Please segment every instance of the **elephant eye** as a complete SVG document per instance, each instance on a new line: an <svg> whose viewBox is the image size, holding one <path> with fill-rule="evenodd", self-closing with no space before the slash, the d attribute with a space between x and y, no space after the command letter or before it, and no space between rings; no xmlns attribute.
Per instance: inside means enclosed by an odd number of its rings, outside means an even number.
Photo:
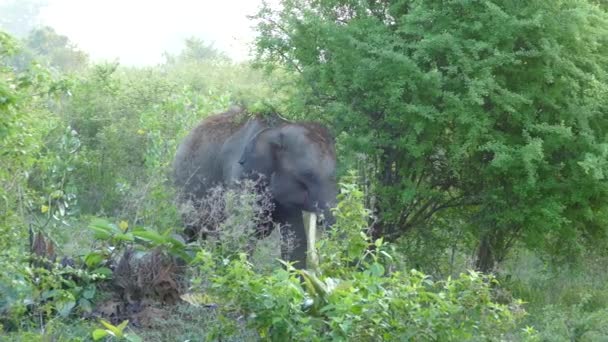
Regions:
<svg viewBox="0 0 608 342"><path fill-rule="evenodd" d="M315 176L314 172L310 170L303 172L301 177L304 179L311 181L314 181L316 177Z"/></svg>
<svg viewBox="0 0 608 342"><path fill-rule="evenodd" d="M298 185L303 189L308 189L308 185L304 182L300 180L297 180Z"/></svg>

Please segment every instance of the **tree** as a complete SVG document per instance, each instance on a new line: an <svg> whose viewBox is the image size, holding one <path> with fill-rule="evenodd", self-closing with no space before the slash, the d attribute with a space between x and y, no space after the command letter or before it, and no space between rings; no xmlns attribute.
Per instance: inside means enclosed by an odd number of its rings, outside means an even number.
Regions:
<svg viewBox="0 0 608 342"><path fill-rule="evenodd" d="M324 0L306 1L284 0L279 11L265 6L256 17L258 21L257 55L259 60L269 66L281 65L299 74L299 92L294 94L293 108L332 122L345 149L367 154L380 221L376 233L394 239L412 230L427 227L448 208L458 208L469 215L464 226L479 237L477 268L487 271L503 258L514 243L522 240L527 246L558 255L573 255L580 243L606 237L605 221L608 192L605 179L608 165L607 122L608 17L603 10L587 1L577 0L550 1L474 0L447 1L431 0Z"/></svg>
<svg viewBox="0 0 608 342"><path fill-rule="evenodd" d="M222 52L218 50L211 44L207 44L201 39L195 37L191 37L185 40L185 46L178 56L174 56L168 53L164 54L168 64L174 64L178 62L194 62L196 63L212 61L223 62L229 61L229 58Z"/></svg>
<svg viewBox="0 0 608 342"><path fill-rule="evenodd" d="M41 59L51 66L59 69L64 72L69 72L80 71L84 69L88 62L88 55L84 52L80 50L70 41L68 37L57 33L53 28L47 26L37 29L32 30L29 34L25 42L27 47L36 55L35 59Z"/></svg>

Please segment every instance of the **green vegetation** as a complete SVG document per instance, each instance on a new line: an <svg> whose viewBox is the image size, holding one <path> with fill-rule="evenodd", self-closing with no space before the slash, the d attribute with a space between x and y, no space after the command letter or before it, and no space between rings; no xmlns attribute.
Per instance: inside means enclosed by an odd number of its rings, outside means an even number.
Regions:
<svg viewBox="0 0 608 342"><path fill-rule="evenodd" d="M263 7L255 18L258 32L256 63L236 63L198 38L186 39L183 50L156 67L137 68L89 61L88 56L51 28L30 28L16 37L0 32L0 340L19 341L261 340L346 341L462 340L600 341L608 338L608 274L607 186L608 16L604 3L590 0L530 1L488 0L418 1L283 0L280 10ZM176 204L169 169L179 140L202 118L236 104L257 112L278 111L288 118L325 122L337 137L341 190L332 229L323 232L317 244L320 260L318 273L295 269L277 258L281 236L278 230L262 241L251 238L254 218L266 212L264 194L252 194L253 183L232 189L218 189L207 199L206 208L217 211L218 234L189 245L180 237L184 209ZM37 2L7 5L2 27L18 26L22 15L39 10Z"/></svg>
<svg viewBox="0 0 608 342"><path fill-rule="evenodd" d="M328 121L341 136L345 153L365 154L365 168L381 219L377 227L379 236L395 239L414 230L425 230L440 223L473 235L479 241L477 267L487 272L505 258L510 248L517 242L562 260L574 257L589 242L596 246L599 241L606 242L604 225L606 192L605 173L606 92L608 16L603 10L585 1L448 1L287 1L282 10L276 13L267 8L260 13L258 48L260 59L267 63L277 63L299 74L294 107Z"/></svg>

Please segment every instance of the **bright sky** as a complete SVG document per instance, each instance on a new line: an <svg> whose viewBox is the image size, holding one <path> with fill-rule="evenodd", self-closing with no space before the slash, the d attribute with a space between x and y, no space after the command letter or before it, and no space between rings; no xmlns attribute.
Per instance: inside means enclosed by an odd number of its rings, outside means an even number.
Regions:
<svg viewBox="0 0 608 342"><path fill-rule="evenodd" d="M95 60L111 60L118 58L122 65L152 65L162 62L162 52L167 51L175 53L181 50L185 38L194 36L214 45L218 49L224 51L235 60L242 60L247 58L250 49L248 45L254 37L251 23L245 16L255 14L261 4L261 0L113 0L48 0L48 6L42 10L40 18L43 24L51 26L59 33L67 36Z"/></svg>

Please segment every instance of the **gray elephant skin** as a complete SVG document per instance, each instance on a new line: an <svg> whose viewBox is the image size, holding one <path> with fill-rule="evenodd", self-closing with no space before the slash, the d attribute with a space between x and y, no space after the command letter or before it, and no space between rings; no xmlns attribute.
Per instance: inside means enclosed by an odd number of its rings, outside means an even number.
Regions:
<svg viewBox="0 0 608 342"><path fill-rule="evenodd" d="M208 117L189 133L178 148L174 164L174 179L177 186L186 198L195 200L203 198L209 189L220 184L229 186L239 179L255 179L263 174L271 195L274 206L272 216L273 222L285 225L295 239L296 245L289 255L282 255L284 259L295 261L298 268L306 268L306 257L307 245L302 211L315 212L323 215L328 223L332 220L329 209L336 203L336 182L335 177L336 159L334 141L326 128L316 123L300 122L296 123L287 121L276 115L265 116L248 114L240 109L232 109L226 112Z"/></svg>

